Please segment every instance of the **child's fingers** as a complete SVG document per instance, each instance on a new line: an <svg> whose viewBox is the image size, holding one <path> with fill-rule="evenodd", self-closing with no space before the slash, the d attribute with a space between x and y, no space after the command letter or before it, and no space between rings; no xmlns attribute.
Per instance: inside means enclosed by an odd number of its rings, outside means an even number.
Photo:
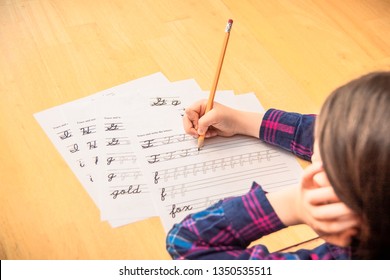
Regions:
<svg viewBox="0 0 390 280"><path fill-rule="evenodd" d="M313 179L314 175L318 173L323 171L323 168L321 163L314 163L310 165L304 170L304 171L302 179L302 187L306 189L310 189L314 187L314 184Z"/></svg>
<svg viewBox="0 0 390 280"><path fill-rule="evenodd" d="M202 113L204 105L205 100L199 100L185 109L185 113L183 117L183 125L186 133L187 133L195 137L199 136L197 132L199 119Z"/></svg>
<svg viewBox="0 0 390 280"><path fill-rule="evenodd" d="M311 210L313 218L319 221L334 220L346 220L351 219L355 221L356 217L351 209L347 207L344 203L340 202L318 206L314 206Z"/></svg>
<svg viewBox="0 0 390 280"><path fill-rule="evenodd" d="M185 115L183 118L183 126L186 133L194 137L199 137L198 133L197 132L197 123L195 126L193 121L192 121Z"/></svg>
<svg viewBox="0 0 390 280"><path fill-rule="evenodd" d="M306 198L309 203L313 205L319 205L328 204L340 201L335 192L334 191L333 187L329 186L308 190L305 192Z"/></svg>
<svg viewBox="0 0 390 280"><path fill-rule="evenodd" d="M207 103L207 100L201 99L203 100L199 100L187 107L186 108L186 114L188 114L190 118L195 117L199 118L201 116L204 114ZM192 115L192 113L195 113L195 115Z"/></svg>
<svg viewBox="0 0 390 280"><path fill-rule="evenodd" d="M205 135L205 138L209 138L214 137L218 135L218 132L214 129L212 127L208 129Z"/></svg>
<svg viewBox="0 0 390 280"><path fill-rule="evenodd" d="M356 221L352 220L347 220L343 221L334 221L321 224L321 227L320 232L321 232L329 234L335 233L334 234L340 233L351 228L355 228L358 225Z"/></svg>
<svg viewBox="0 0 390 280"><path fill-rule="evenodd" d="M210 110L209 112L205 114L199 119L198 124L198 128L197 133L200 135L205 134L207 130L208 132L209 127L216 123L216 115L214 110Z"/></svg>

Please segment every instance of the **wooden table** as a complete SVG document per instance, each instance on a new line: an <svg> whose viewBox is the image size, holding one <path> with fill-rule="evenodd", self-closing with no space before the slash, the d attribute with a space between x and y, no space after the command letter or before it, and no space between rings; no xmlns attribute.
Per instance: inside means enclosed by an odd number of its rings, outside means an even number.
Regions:
<svg viewBox="0 0 390 280"><path fill-rule="evenodd" d="M210 89L223 39L223 30L228 18L235 19L218 89L233 90L237 93L255 92L263 106L305 113L317 113L324 99L336 86L368 71L390 68L390 2L385 0L359 1L292 1L208 0L187 1L179 0L68 0L2 0L0 4L0 163L0 259L170 259L165 250L165 233L158 218L152 218L118 228L112 228L105 222L100 221L99 211L33 117L35 113L156 72L162 72L172 81L194 78L204 90ZM298 226L267 237L262 240L273 252L316 238L316 234L304 226ZM317 238L314 242L304 243L303 247L308 248L321 242Z"/></svg>

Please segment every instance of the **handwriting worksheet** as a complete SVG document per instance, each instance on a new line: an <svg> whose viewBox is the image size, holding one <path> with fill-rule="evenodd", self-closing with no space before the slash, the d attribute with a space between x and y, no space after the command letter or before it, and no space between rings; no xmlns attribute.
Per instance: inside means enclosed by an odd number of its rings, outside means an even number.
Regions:
<svg viewBox="0 0 390 280"><path fill-rule="evenodd" d="M136 153L141 157L140 164L151 190L153 202L159 211L164 227L168 231L176 223L183 219L186 215L206 208L223 198L245 194L256 180L267 192L272 192L298 184L302 170L296 160L288 153L252 137L242 136L226 137L217 137L210 139L206 139L204 147L198 151L197 139L185 134L179 119L175 123L172 117L171 123L155 120L148 127L143 126L136 129L137 134L133 134L133 142ZM246 102L251 101L249 108L262 110L261 106L252 98L247 97L255 95L240 95L233 97L234 104L225 104L240 109L245 107Z"/></svg>
<svg viewBox="0 0 390 280"><path fill-rule="evenodd" d="M190 213L204 209L222 198L245 194L250 188L254 180L268 191L276 191L299 183L302 169L293 155L264 143L257 139L244 136L236 136L227 138L217 137L205 140L205 146L199 151L197 147L197 139L185 134L182 123L182 118L185 108L199 99L208 99L208 92L202 90L193 79L171 82L160 72L100 92L90 96L38 112L34 116L50 140L71 169L100 211L100 219L107 222L114 228L154 216L159 216L166 231ZM224 90L216 93L215 101L237 109L258 112L264 110L254 94L250 93L236 95L233 91Z"/></svg>
<svg viewBox="0 0 390 280"><path fill-rule="evenodd" d="M138 90L143 90L155 87L157 89L170 84L170 83L162 73L156 73L97 93L87 97L60 105L34 114L34 116L46 134L78 179L88 194L97 206L100 211L105 208L101 205L101 192L103 185L96 177L98 176L98 167L101 163L99 159L101 149L103 146L99 135L103 132L97 129L97 104L108 99L135 95ZM138 220L140 219L131 214L125 220L113 219L106 219L104 213L101 220L109 220L111 226L119 226ZM140 217L145 218L150 216Z"/></svg>
<svg viewBox="0 0 390 280"><path fill-rule="evenodd" d="M143 90L127 96L107 99L97 105L99 123L98 126L102 132L100 136L100 142L103 143L100 153L101 163L98 167L97 172L100 176L99 180L102 184L100 193L101 211L102 218L110 220L117 219L127 219L129 215L146 218L157 215L151 200L150 190L145 178L138 164L138 156L134 152L130 138L135 128L133 122L147 126L151 120L149 116L153 115L157 116L166 115L163 111L173 114L179 119L183 111L183 99L176 94L185 89L188 93L201 91L193 80L186 80L156 89Z"/></svg>

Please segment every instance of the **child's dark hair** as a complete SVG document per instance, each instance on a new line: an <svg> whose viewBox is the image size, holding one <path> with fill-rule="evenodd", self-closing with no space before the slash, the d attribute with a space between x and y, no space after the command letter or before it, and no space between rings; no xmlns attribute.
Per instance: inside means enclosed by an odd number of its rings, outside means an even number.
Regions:
<svg viewBox="0 0 390 280"><path fill-rule="evenodd" d="M390 72L374 72L354 80L336 89L326 100L319 115L317 130L321 156L325 171L336 193L342 201L361 217L362 221L356 244L352 246L353 258L364 259L390 259L390 239L388 235L390 231L390 130Z"/></svg>

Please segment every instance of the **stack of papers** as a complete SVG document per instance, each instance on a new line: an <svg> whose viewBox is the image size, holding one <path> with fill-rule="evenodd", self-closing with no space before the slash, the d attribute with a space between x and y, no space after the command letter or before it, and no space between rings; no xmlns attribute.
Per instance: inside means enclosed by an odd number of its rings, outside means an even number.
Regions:
<svg viewBox="0 0 390 280"><path fill-rule="evenodd" d="M206 208L222 198L244 194L248 191L253 181L258 182L268 193L298 184L302 170L293 155L264 143L257 139L245 136L217 137L205 140L205 146L198 152L197 139L185 134L182 123L182 118L185 108L199 99L208 98L208 92L202 91L194 79L171 82L161 73L155 73L77 100L36 113L34 116L44 131L81 183L100 211L102 221L108 221L113 228L154 216L159 216L166 231L189 214ZM234 108L247 111L264 111L254 93L236 94L232 91L217 91L215 101Z"/></svg>

